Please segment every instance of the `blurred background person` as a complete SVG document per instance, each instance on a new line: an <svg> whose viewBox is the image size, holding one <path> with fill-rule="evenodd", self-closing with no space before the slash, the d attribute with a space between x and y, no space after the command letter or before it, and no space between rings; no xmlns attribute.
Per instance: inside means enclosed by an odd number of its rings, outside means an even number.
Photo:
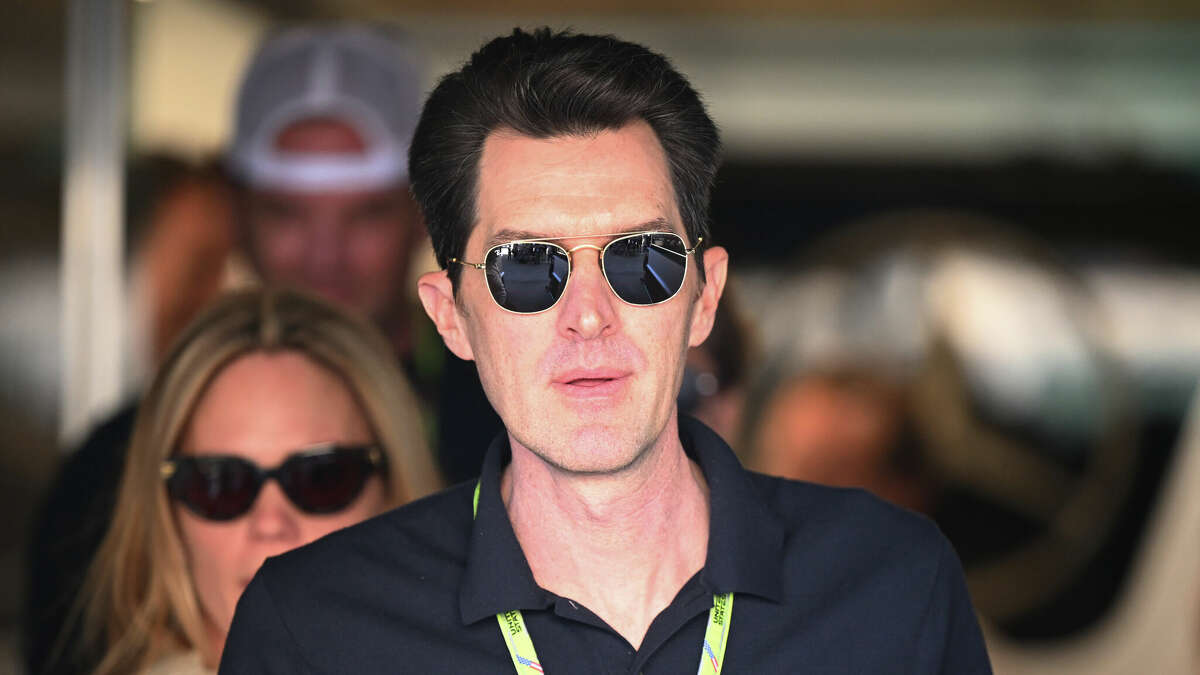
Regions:
<svg viewBox="0 0 1200 675"><path fill-rule="evenodd" d="M741 309L737 296L737 281L727 278L725 290L715 316L711 333L705 343L689 349L677 403L680 413L694 416L715 431L733 447L738 441L737 435L740 428L745 401L747 380L758 359L755 333Z"/></svg>
<svg viewBox="0 0 1200 675"><path fill-rule="evenodd" d="M1094 287L1035 238L1020 234L1003 222L968 212L925 209L883 214L843 228L812 247L792 272L766 271L746 284L757 288L755 314L770 357L750 388L741 447L750 465L794 478L865 488L898 504L927 513L944 529L963 559L973 600L996 633L1037 643L1096 621L1116 598L1138 530L1132 523L1146 523L1145 492L1163 439L1141 419L1131 395L1129 372L1111 356L1113 326L1099 304Z"/></svg>
<svg viewBox="0 0 1200 675"><path fill-rule="evenodd" d="M1133 335L1167 328L1151 311L1141 315L1146 323L1118 319L1130 309L1113 303L1115 282L1063 257L1041 240L992 217L956 209L903 209L848 224L815 243L789 268L768 267L742 275L768 358L751 381L739 448L747 464L774 474L867 490L904 507L924 511L940 525L963 558L972 597L984 620L996 673L1193 673L1198 644L1188 639L1200 627L1197 529L1200 525L1200 500L1194 488L1200 474L1195 399L1184 428L1162 412L1163 389L1147 397L1146 386L1162 387L1163 374L1138 373L1136 361L1116 357ZM1161 300L1146 289L1122 301L1151 308Z"/></svg>
<svg viewBox="0 0 1200 675"><path fill-rule="evenodd" d="M153 207L138 255L136 297L145 318L145 339L155 360L181 327L224 288L263 282L308 290L373 321L383 331L417 389L427 414L433 415L438 461L451 483L476 475L482 451L501 425L483 393L474 366L449 354L412 298L409 268L424 237L423 225L407 186L407 147L420 110L422 61L400 33L378 25L303 26L278 32L262 43L245 72L237 98L235 131L224 166L180 171ZM33 539L30 589L26 603L26 660L31 672L41 672L49 649L76 595L85 567L109 522L116 481L132 430L135 405L128 405L97 427L65 464L45 504Z"/></svg>
<svg viewBox="0 0 1200 675"><path fill-rule="evenodd" d="M234 133L228 152L240 242L253 270L266 282L303 288L369 317L380 326L431 409L453 412L435 417L439 464L451 483L476 476L481 458L475 448L484 448L502 426L483 393L473 364L450 355L414 300L411 266L426 233L408 186L407 150L423 99L423 59L402 32L382 24L308 25L276 32L261 45L247 69L238 92Z"/></svg>
<svg viewBox="0 0 1200 675"><path fill-rule="evenodd" d="M288 291L256 290L236 293L215 303L185 332L157 374L139 409L112 525L89 572L85 600L79 607L85 622L82 643L59 642L59 658L77 672L118 673L197 673L215 670L238 597L263 560L433 491L439 485L423 431L420 409L381 334L322 301Z"/></svg>
<svg viewBox="0 0 1200 675"><path fill-rule="evenodd" d="M131 169L131 195L131 204L148 211L143 218L131 208L130 220L133 224L132 292L135 314L144 318L135 335L152 368L161 363L174 341L197 314L223 291L249 283L249 273L237 252L237 234L232 183L220 161L206 160L196 166L176 158L157 156L136 161Z"/></svg>
<svg viewBox="0 0 1200 675"><path fill-rule="evenodd" d="M138 159L130 168L130 229L133 304L146 319L138 335L139 346L149 352L148 369L152 372L166 355L167 349L201 309L246 273L236 272L232 188L224 171L212 161L196 166L173 156L155 155ZM126 451L132 434L137 405L129 402L96 426L61 466L50 490L41 503L30 546L24 613L24 658L30 673L55 672L46 670L50 650L61 632L84 579L85 571L110 523Z"/></svg>
<svg viewBox="0 0 1200 675"><path fill-rule="evenodd" d="M809 371L776 362L762 377L750 403L753 414L746 419L740 442L742 459L749 467L767 474L837 486L863 488L892 503L928 514L936 500L936 480L925 465L913 432L904 391L880 371L861 366Z"/></svg>
<svg viewBox="0 0 1200 675"><path fill-rule="evenodd" d="M244 74L237 100L234 135L226 159L234 181L238 234L255 269L273 283L306 288L374 320L394 344L397 354L410 354L413 335L405 285L414 248L424 234L417 209L407 189L407 147L420 110L422 78L416 54L399 38L381 27L362 26L304 27L277 32L262 44Z"/></svg>

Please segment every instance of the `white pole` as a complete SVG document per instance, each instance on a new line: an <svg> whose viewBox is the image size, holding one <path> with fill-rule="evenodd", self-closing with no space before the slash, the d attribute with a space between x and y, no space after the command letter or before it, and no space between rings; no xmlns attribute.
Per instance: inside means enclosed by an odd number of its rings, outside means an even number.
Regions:
<svg viewBox="0 0 1200 675"><path fill-rule="evenodd" d="M126 330L123 272L124 164L127 77L126 10L125 0L70 0L68 8L62 242L62 404L59 435L68 448L101 416L119 405L122 393L122 337Z"/></svg>

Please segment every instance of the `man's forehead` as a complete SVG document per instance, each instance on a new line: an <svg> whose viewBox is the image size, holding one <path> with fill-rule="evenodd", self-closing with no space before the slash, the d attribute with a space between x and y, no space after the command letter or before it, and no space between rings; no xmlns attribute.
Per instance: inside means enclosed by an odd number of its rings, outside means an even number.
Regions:
<svg viewBox="0 0 1200 675"><path fill-rule="evenodd" d="M485 141L477 177L476 221L467 239L477 240L484 248L514 240L546 240L591 236L602 237L641 231L668 231L684 235L666 157L654 132L644 121L594 133L535 138L509 130L493 132Z"/></svg>
<svg viewBox="0 0 1200 675"><path fill-rule="evenodd" d="M506 227L491 233L484 242L485 248L489 248L506 242L534 240L540 241L567 242L579 239L601 238L612 237L639 232L676 232L678 228L665 218L656 218L642 223L616 227L610 230L585 233L572 232L568 234L560 233L510 228Z"/></svg>
<svg viewBox="0 0 1200 675"><path fill-rule="evenodd" d="M658 135L648 123L640 119L634 119L620 126L606 127L549 136L532 136L508 127L502 127L489 132L483 142L480 153L479 170L509 162L522 163L530 157L544 157L550 149L559 149L555 158L565 160L576 154L583 154L590 158L596 158L597 148L602 147L607 151L619 150L626 152L634 151L641 160L658 168L667 169L667 157ZM619 137L623 142L615 145L604 141Z"/></svg>

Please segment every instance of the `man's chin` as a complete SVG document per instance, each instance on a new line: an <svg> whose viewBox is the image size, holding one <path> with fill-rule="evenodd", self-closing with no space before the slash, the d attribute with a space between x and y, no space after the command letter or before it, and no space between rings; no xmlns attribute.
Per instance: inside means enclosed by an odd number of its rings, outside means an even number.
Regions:
<svg viewBox="0 0 1200 675"><path fill-rule="evenodd" d="M637 464L649 444L637 434L632 433L630 428L616 425L592 423L573 430L563 430L553 438L546 438L541 442L535 441L527 445L531 452L562 473L585 475L605 475L616 474L629 469Z"/></svg>

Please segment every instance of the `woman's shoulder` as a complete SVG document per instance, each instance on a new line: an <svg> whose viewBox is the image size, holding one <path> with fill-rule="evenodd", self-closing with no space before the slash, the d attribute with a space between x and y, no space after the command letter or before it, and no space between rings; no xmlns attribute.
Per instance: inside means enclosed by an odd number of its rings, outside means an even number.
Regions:
<svg viewBox="0 0 1200 675"><path fill-rule="evenodd" d="M174 654L159 660L145 671L145 675L215 675L215 671L205 667L198 651L193 650L187 652Z"/></svg>

